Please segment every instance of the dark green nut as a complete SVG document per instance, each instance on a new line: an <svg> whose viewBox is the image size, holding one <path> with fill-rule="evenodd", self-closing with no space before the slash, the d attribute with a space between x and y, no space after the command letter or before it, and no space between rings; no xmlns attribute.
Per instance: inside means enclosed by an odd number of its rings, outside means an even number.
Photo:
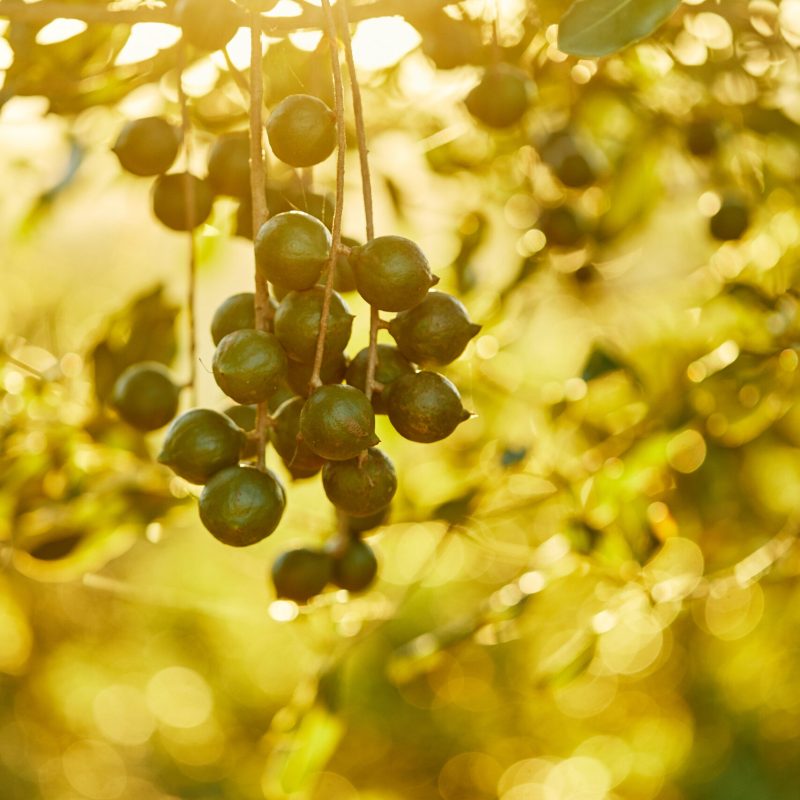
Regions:
<svg viewBox="0 0 800 800"><path fill-rule="evenodd" d="M408 359L394 346L378 344L377 349L377 358L374 378L376 383L372 397L372 403L376 413L386 413L384 397L387 388L400 376L413 373L414 368ZM347 383L363 392L366 392L366 382L369 353L369 348L364 348L354 358L347 369L345 378Z"/></svg>
<svg viewBox="0 0 800 800"><path fill-rule="evenodd" d="M509 127L520 121L529 107L534 86L527 74L512 65L501 63L487 68L478 84L470 91L465 100L466 109L478 120L489 127L500 129Z"/></svg>
<svg viewBox="0 0 800 800"><path fill-rule="evenodd" d="M582 188L592 185L597 177L597 170L590 155L579 143L574 137L567 132L560 132L549 139L542 149L542 160L549 165L561 183L570 188Z"/></svg>
<svg viewBox="0 0 800 800"><path fill-rule="evenodd" d="M167 431L158 460L169 467L178 475L191 483L204 484L219 471L237 464L245 448L246 434L230 417L209 409L192 409L176 419Z"/></svg>
<svg viewBox="0 0 800 800"><path fill-rule="evenodd" d="M228 334L238 330L247 329L255 329L255 298L253 293L247 292L234 295L226 299L216 310L211 321L211 334L215 346Z"/></svg>
<svg viewBox="0 0 800 800"><path fill-rule="evenodd" d="M719 142L718 123L710 119L697 119L691 121L686 131L686 139L687 149L694 155L700 157L712 155L718 148Z"/></svg>
<svg viewBox="0 0 800 800"><path fill-rule="evenodd" d="M270 145L274 153L281 161L295 167L309 167L320 163L330 156L336 146L337 138L335 113L321 100L311 95L303 94L294 94L287 97L277 104L270 115L267 124L267 133Z"/></svg>
<svg viewBox="0 0 800 800"><path fill-rule="evenodd" d="M324 459L313 453L299 435L300 415L305 402L302 397L294 397L281 405L273 415L273 423L269 430L269 438L274 448L289 469L299 473L304 477L308 477L319 472L325 462Z"/></svg>
<svg viewBox="0 0 800 800"><path fill-rule="evenodd" d="M276 311L273 323L275 334L291 360L303 362L314 362L320 327L325 291L322 286L316 286L303 292L292 291L283 298ZM337 292L332 292L330 301L323 358L329 358L344 350L350 338L354 318L347 304Z"/></svg>
<svg viewBox="0 0 800 800"><path fill-rule="evenodd" d="M711 236L720 241L730 241L740 239L746 232L750 223L750 210L748 204L740 198L735 196L726 196L723 200L719 211L711 218L709 226Z"/></svg>
<svg viewBox="0 0 800 800"><path fill-rule="evenodd" d="M439 281L432 275L428 261L419 247L411 240L398 236L382 236L351 250L350 260L359 294L371 305L383 311L402 311L412 307L422 301L430 288Z"/></svg>
<svg viewBox="0 0 800 800"><path fill-rule="evenodd" d="M310 385L311 376L313 371L313 362L299 362L290 359L288 363L288 382L292 390L301 396L306 397L311 393L312 389ZM320 382L325 385L341 383L344 379L348 366L345 353L337 352L323 358L320 371Z"/></svg>
<svg viewBox="0 0 800 800"><path fill-rule="evenodd" d="M341 525L347 532L350 536L359 536L373 531L388 522L391 512L391 505L390 505L368 516L360 517L356 517L345 514L342 512L338 512L338 517L341 521Z"/></svg>
<svg viewBox="0 0 800 800"><path fill-rule="evenodd" d="M277 388L269 397L267 401L268 407L270 414L275 414L282 404L288 400L293 399L297 394L289 385L287 380L280 383Z"/></svg>
<svg viewBox="0 0 800 800"><path fill-rule="evenodd" d="M285 508L285 490L276 476L269 470L262 471L254 467L242 466L231 466L215 474L204 487L199 500L199 511L202 524L220 541L231 546L240 547L252 545L266 538L277 528Z"/></svg>
<svg viewBox="0 0 800 800"><path fill-rule="evenodd" d="M332 558L324 551L307 548L302 548L284 552L273 563L271 575L277 597L291 600L301 605L321 593L332 577Z"/></svg>
<svg viewBox="0 0 800 800"><path fill-rule="evenodd" d="M544 210L537 221L537 228L545 234L548 244L561 247L572 247L577 246L583 242L589 230L588 222L583 215L568 206L561 206Z"/></svg>
<svg viewBox="0 0 800 800"><path fill-rule="evenodd" d="M312 451L322 458L339 461L354 458L362 451L377 444L379 440L375 434L375 420L373 408L364 394L355 388L341 385L331 385L318 388L307 399L300 416L300 433L304 441Z"/></svg>
<svg viewBox="0 0 800 800"><path fill-rule="evenodd" d="M255 255L257 267L262 277L266 280L292 290L303 291L311 288L318 282L323 268L327 262L331 246L331 233L320 220L302 211L287 211L271 217L258 231L255 241Z"/></svg>
<svg viewBox="0 0 800 800"><path fill-rule="evenodd" d="M113 387L111 402L121 418L133 427L145 432L159 429L171 421L177 412L179 401L179 388L174 382L170 373L164 365L156 362L140 362L129 367L120 375Z"/></svg>
<svg viewBox="0 0 800 800"><path fill-rule="evenodd" d="M245 23L244 13L231 0L178 0L175 9L176 22L181 26L184 40L197 48L210 52L222 49L236 33L239 27Z"/></svg>
<svg viewBox="0 0 800 800"><path fill-rule="evenodd" d="M250 329L235 331L225 336L218 345L213 358L212 367L215 379L218 385L226 395L241 404L256 404L266 400L286 378L287 366L287 358L277 338L271 333Z"/></svg>
<svg viewBox="0 0 800 800"><path fill-rule="evenodd" d="M247 434L255 434L257 418L257 406L253 405L240 405L236 404L226 409L223 413L231 419ZM257 440L252 436L248 436L243 450L241 456L242 459L248 459L256 456L258 447Z"/></svg>
<svg viewBox="0 0 800 800"><path fill-rule="evenodd" d="M355 278L349 255L343 252L338 252L334 268L334 288L337 292L344 293L353 292L357 290ZM351 249L361 245L357 240L347 237L342 237L342 244Z"/></svg>
<svg viewBox="0 0 800 800"><path fill-rule="evenodd" d="M420 30L422 37L422 51L435 64L438 69L447 70L470 64L479 64L484 56L481 27L475 20L457 20L442 12L437 13L426 16L424 25Z"/></svg>
<svg viewBox="0 0 800 800"><path fill-rule="evenodd" d="M138 176L155 176L167 171L174 162L180 146L180 130L160 117L147 117L128 121L122 128L112 149L124 170Z"/></svg>
<svg viewBox="0 0 800 800"><path fill-rule="evenodd" d="M240 198L247 197L250 192L250 143L248 131L237 131L219 136L209 150L207 169L207 179L215 194Z"/></svg>
<svg viewBox="0 0 800 800"><path fill-rule="evenodd" d="M378 562L372 549L369 545L357 538L350 538L343 548L337 541L332 544L330 551L333 557L332 570L332 580L334 584L341 588L353 593L364 591L372 584L376 576L378 568Z"/></svg>
<svg viewBox="0 0 800 800"><path fill-rule="evenodd" d="M440 292L429 292L423 301L415 307L399 314L389 323L389 332L395 340L400 351L407 359L420 365L446 365L456 360L463 352L467 344L480 330L480 326L471 323L466 309L460 301L451 295Z"/></svg>
<svg viewBox="0 0 800 800"><path fill-rule="evenodd" d="M451 434L459 424L472 416L463 408L457 388L444 376L431 372L424 371L401 377L392 384L386 397L389 420L400 435L412 441L427 443L442 440Z"/></svg>
<svg viewBox="0 0 800 800"><path fill-rule="evenodd" d="M187 184L186 173L171 173L158 176L153 186L152 195L152 206L155 217L164 225L174 231L188 231L198 227L208 219L212 209L214 197L209 183L193 175L188 175L188 181L191 185L194 196L192 219L191 226L187 218L186 192Z"/></svg>
<svg viewBox="0 0 800 800"><path fill-rule="evenodd" d="M323 468L322 475L322 483L327 497L336 508L354 517L365 517L376 513L389 505L397 490L397 478L393 462L378 448L369 448L365 458L359 457L345 461L327 462Z"/></svg>

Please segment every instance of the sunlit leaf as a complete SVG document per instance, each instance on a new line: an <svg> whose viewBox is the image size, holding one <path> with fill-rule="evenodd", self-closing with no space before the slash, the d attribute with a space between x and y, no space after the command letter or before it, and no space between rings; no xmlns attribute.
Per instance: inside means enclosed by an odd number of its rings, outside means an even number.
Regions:
<svg viewBox="0 0 800 800"><path fill-rule="evenodd" d="M619 51L630 44L650 35L680 6L680 0L576 0L563 17L559 25L558 47L564 52L581 57L600 57Z"/></svg>

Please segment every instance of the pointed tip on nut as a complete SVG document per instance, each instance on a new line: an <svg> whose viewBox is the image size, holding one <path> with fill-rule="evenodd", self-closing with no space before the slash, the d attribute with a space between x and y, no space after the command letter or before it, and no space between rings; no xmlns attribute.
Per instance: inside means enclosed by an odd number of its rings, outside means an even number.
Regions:
<svg viewBox="0 0 800 800"><path fill-rule="evenodd" d="M468 329L470 333L470 338L474 337L482 330L482 326L478 324L470 324Z"/></svg>
<svg viewBox="0 0 800 800"><path fill-rule="evenodd" d="M436 286L439 282L440 280L439 276L435 275L432 275L430 285L430 287Z"/></svg>
<svg viewBox="0 0 800 800"><path fill-rule="evenodd" d="M461 417L460 422L464 422L474 417L479 416L475 413L464 409L463 408Z"/></svg>

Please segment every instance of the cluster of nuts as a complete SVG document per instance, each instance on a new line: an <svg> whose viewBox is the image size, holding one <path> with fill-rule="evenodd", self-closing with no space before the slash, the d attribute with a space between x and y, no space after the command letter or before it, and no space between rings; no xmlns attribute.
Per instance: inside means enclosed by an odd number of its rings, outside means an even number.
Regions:
<svg viewBox="0 0 800 800"><path fill-rule="evenodd" d="M162 364L136 363L119 376L112 401L121 418L143 431L153 431L170 423L158 458L184 480L204 486L198 502L201 523L222 543L239 547L259 542L276 530L285 509L286 492L277 474L256 463L256 405L268 406L267 432L271 444L294 480L321 474L324 491L340 517L339 533L322 549L302 548L284 553L273 563L272 576L278 596L304 603L330 583L353 592L365 589L374 578L378 561L361 536L384 522L397 488L396 468L378 445L374 415L385 414L399 435L416 442L435 442L446 438L469 416L453 383L435 370L456 360L479 330L456 297L432 289L438 281L420 247L402 236L380 236L362 244L349 239L334 252L331 232L323 220L294 207L271 215L253 237L258 278L272 289L269 324L257 328L254 293L235 294L219 306L210 325L214 343L213 374L222 392L237 404L224 413L197 407L177 416L180 388ZM113 148L123 168L136 175L156 177L152 198L154 216L172 230L189 231L209 217L216 194L246 198L250 184L249 138L245 131L222 135L209 150L207 177L168 172L181 146L178 130L162 118L152 117L127 122ZM318 164L333 154L337 141L336 115L317 97L295 93L273 107L266 126L270 149L279 160L297 169ZM342 294L354 290L375 310L396 314L383 324L395 342L362 349L351 360L345 355L354 319ZM326 287L329 269L336 280ZM195 202L187 214L187 196Z"/></svg>

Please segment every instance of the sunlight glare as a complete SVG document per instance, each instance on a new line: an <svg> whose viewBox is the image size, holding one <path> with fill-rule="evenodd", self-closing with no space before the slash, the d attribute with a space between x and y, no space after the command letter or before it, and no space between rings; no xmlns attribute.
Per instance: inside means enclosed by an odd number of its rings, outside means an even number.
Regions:
<svg viewBox="0 0 800 800"><path fill-rule="evenodd" d="M180 37L180 29L176 26L160 23L138 23L133 25L128 39L115 60L117 66L136 63L152 58L161 50L174 45Z"/></svg>
<svg viewBox="0 0 800 800"><path fill-rule="evenodd" d="M404 56L420 44L421 39L419 33L410 24L399 18L388 17L365 20L359 24L353 38L353 50L356 65L367 70L376 70L393 66Z"/></svg>
<svg viewBox="0 0 800 800"><path fill-rule="evenodd" d="M323 36L322 31L313 31L300 31L290 34L289 39L295 47L303 51L312 52L316 49Z"/></svg>
<svg viewBox="0 0 800 800"><path fill-rule="evenodd" d="M205 58L196 62L187 68L183 73L183 87L187 96L196 98L201 97L209 92L215 84L219 76L219 70L210 58Z"/></svg>
<svg viewBox="0 0 800 800"><path fill-rule="evenodd" d="M232 63L237 70L247 70L250 63L251 46L250 41L250 33L249 28L242 26L225 47ZM221 50L219 50L210 55L211 59L215 65L222 69L227 69L227 64L225 56ZM266 44L263 35L261 39L262 49L262 55L265 50Z"/></svg>
<svg viewBox="0 0 800 800"><path fill-rule="evenodd" d="M280 0L273 9L263 15L267 17L276 16L300 16L302 13L302 7L297 3L292 0Z"/></svg>
<svg viewBox="0 0 800 800"><path fill-rule="evenodd" d="M272 619L278 622L288 622L297 618L299 611L297 604L292 601L286 600L275 600L270 604L268 613Z"/></svg>
<svg viewBox="0 0 800 800"><path fill-rule="evenodd" d="M4 70L9 68L13 64L14 56L13 50L6 39L0 39L0 70Z"/></svg>
<svg viewBox="0 0 800 800"><path fill-rule="evenodd" d="M51 21L38 31L35 40L38 45L46 45L55 44L69 39L85 31L88 26L86 22L74 19L58 18Z"/></svg>

